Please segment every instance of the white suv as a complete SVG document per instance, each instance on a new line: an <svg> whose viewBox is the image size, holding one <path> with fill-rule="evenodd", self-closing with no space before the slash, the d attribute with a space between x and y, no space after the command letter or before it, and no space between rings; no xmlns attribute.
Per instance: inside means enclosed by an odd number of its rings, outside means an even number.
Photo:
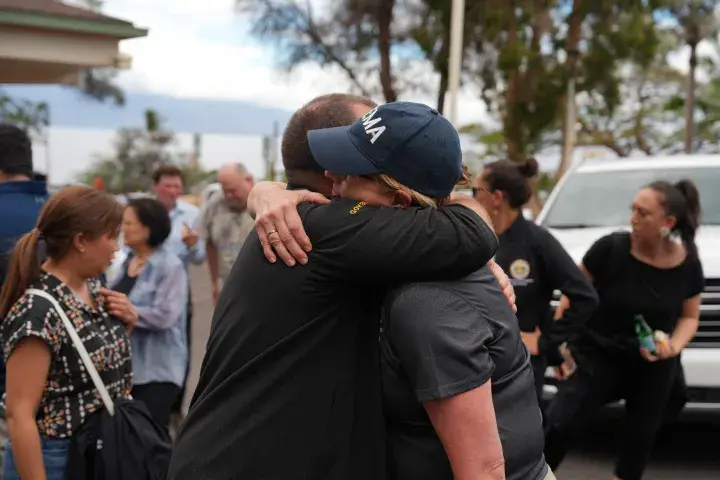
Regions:
<svg viewBox="0 0 720 480"><path fill-rule="evenodd" d="M696 240L706 279L706 288L702 296L700 327L694 339L681 356L689 392L688 408L720 410L720 155L679 155L670 157L648 157L584 162L571 170L563 177L547 200L536 221L548 229L563 245L576 262L580 263L585 253L596 240L611 232L629 228L630 207L633 197L640 188L655 180L677 181L684 178L693 180L699 188L702 208L701 226L697 234ZM545 394L551 394L556 390L548 384Z"/></svg>

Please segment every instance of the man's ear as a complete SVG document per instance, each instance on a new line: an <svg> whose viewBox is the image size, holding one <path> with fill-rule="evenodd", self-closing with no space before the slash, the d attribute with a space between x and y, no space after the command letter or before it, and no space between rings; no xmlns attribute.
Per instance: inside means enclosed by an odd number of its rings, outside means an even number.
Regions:
<svg viewBox="0 0 720 480"><path fill-rule="evenodd" d="M402 190L395 190L395 196L393 202L394 205L407 210L412 203L412 199L410 195L406 192Z"/></svg>

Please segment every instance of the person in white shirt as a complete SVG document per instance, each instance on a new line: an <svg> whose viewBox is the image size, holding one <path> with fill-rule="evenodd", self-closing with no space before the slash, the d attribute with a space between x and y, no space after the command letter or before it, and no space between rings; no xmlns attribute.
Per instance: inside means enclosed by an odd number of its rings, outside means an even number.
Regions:
<svg viewBox="0 0 720 480"><path fill-rule="evenodd" d="M184 176L182 170L173 165L166 164L160 166L154 171L152 179L155 196L168 210L171 222L171 232L164 244L165 249L177 255L181 259L187 271L189 263L200 264L206 259L205 243L199 234L200 212L199 208L181 199L184 187ZM186 374L181 393L173 408L174 419L173 424L177 422L178 417L182 418L182 405L185 394L187 379L190 363L190 355L188 353ZM188 291L187 320L187 350L191 353L192 323L193 310L192 305L192 295Z"/></svg>

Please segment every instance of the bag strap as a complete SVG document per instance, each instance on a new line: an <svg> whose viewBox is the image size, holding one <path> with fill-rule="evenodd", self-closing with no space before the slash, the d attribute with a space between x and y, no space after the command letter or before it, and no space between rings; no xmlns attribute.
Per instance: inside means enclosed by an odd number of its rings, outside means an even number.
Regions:
<svg viewBox="0 0 720 480"><path fill-rule="evenodd" d="M41 297L50 302L59 316L76 349L79 354L84 365L93 382L95 387L100 395L106 409L112 418L115 412L114 403L110 395L94 365L83 343L73 325L70 319L69 319L60 305L54 297L45 291L37 289L28 289L25 293Z"/></svg>

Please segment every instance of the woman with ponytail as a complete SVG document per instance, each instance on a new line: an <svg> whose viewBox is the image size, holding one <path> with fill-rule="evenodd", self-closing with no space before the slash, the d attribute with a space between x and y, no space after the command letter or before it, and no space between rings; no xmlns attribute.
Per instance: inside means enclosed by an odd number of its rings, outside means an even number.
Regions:
<svg viewBox="0 0 720 480"><path fill-rule="evenodd" d="M662 423L681 371L680 354L694 336L699 324L700 295L704 288L704 278L694 239L699 223L700 203L698 190L690 180L683 180L675 184L664 181L653 182L637 193L632 204L631 231L614 233L599 239L585 255L581 267L599 292L600 304L585 333L569 346L578 370L558 387L558 393L548 408L546 419L546 459L553 469L559 465L567 450L569 436L584 429L601 406L618 396L626 400L627 415L620 455L615 468L615 480L637 480L641 478L651 452L656 434ZM639 340L648 329L652 335L641 344Z"/></svg>
<svg viewBox="0 0 720 480"><path fill-rule="evenodd" d="M131 367L129 341L125 332L137 319L137 315L127 299L116 295L109 297L97 278L109 265L118 246L117 238L123 212L121 206L111 197L90 187L74 186L59 191L45 204L35 228L20 239L14 250L0 296L0 336L7 368L6 392L0 403L0 413L6 417L10 437L3 464L2 479L60 480L64 478L70 439L88 417L103 408L103 402L87 373L58 313L48 299L26 291L30 288L44 291L56 300L73 323L111 396L117 398L128 395L131 387Z"/></svg>
<svg viewBox="0 0 720 480"><path fill-rule="evenodd" d="M536 394L541 402L547 365L559 365L564 362L559 348L578 333L597 307L597 296L593 287L561 245L548 231L523 217L522 209L531 197L530 180L538 174L538 162L531 158L521 163L504 161L488 164L476 179L473 195L488 211L499 239L499 247L495 260L510 277L516 293L517 315L524 343L530 353L535 379ZM559 290L571 299L573 308L566 311L562 317L553 322L550 304L555 290Z"/></svg>

